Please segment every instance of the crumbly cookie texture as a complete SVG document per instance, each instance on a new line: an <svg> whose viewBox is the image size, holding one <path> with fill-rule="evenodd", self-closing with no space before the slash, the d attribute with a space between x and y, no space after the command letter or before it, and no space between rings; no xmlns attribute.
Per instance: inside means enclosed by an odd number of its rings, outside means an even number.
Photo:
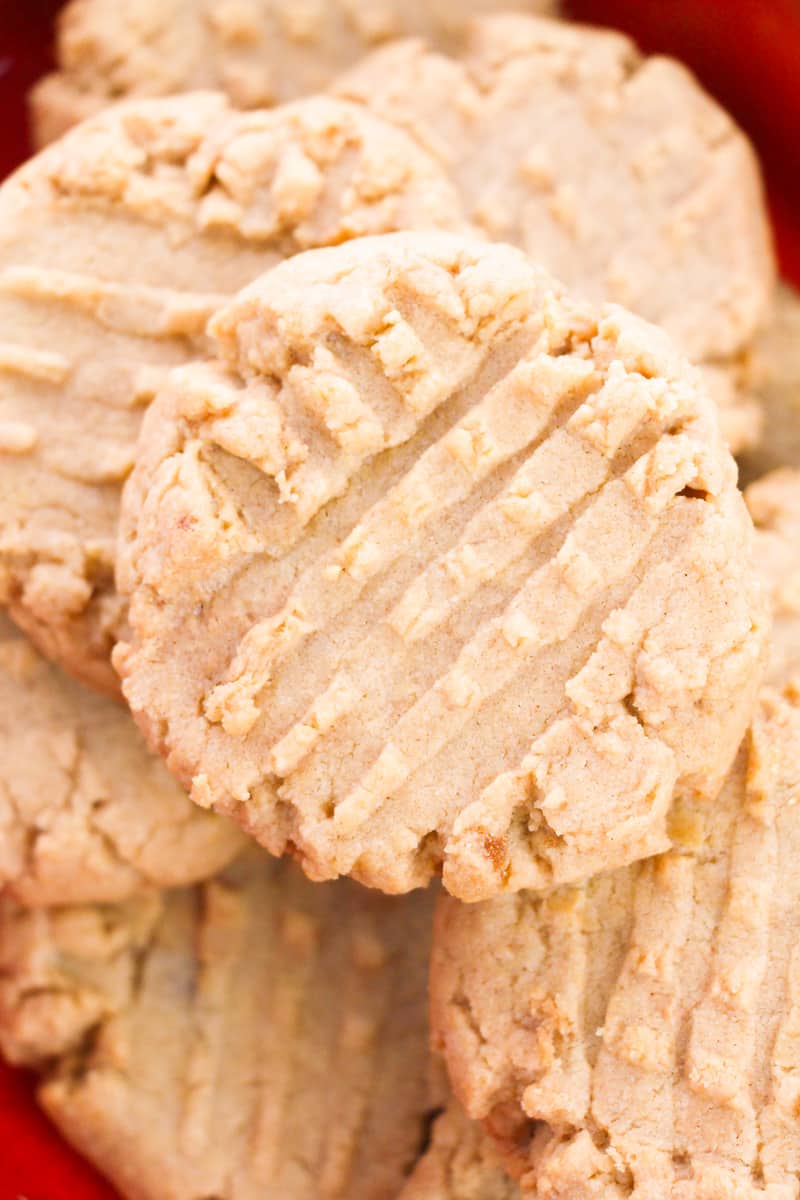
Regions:
<svg viewBox="0 0 800 1200"><path fill-rule="evenodd" d="M756 563L766 585L773 609L773 626L770 645L769 681L779 683L800 671L800 469L785 467L771 472L748 487L745 492L745 499L756 528Z"/></svg>
<svg viewBox="0 0 800 1200"><path fill-rule="evenodd" d="M483 1119L526 1196L550 1200L682 1197L686 1200L764 1200L797 1195L800 1155L797 1119L798 947L800 943L800 816L796 801L800 779L800 692L791 684L782 692L765 689L737 761L715 806L689 804L673 815L674 850L642 864L596 878L580 889L559 889L542 899L529 892L470 907L446 898L438 911L432 965L432 1014L435 1041L444 1049L456 1091L472 1116Z"/></svg>
<svg viewBox="0 0 800 1200"><path fill-rule="evenodd" d="M59 18L56 52L59 70L38 83L31 95L31 113L36 144L43 145L77 122L118 99L130 96L168 95L198 88L221 89L241 108L266 107L318 91L372 47L393 37L423 34L444 48L459 45L470 16L504 9L508 0L127 0L123 6L112 0L71 0ZM554 0L522 0L520 6L536 13L554 10Z"/></svg>
<svg viewBox="0 0 800 1200"><path fill-rule="evenodd" d="M124 625L125 610L114 589L114 548L120 489L131 467L142 414L170 368L206 353L205 323L218 306L259 273L297 251L362 235L406 228L452 227L460 222L458 201L438 166L404 134L358 108L322 96L269 112L237 113L221 95L201 93L172 99L129 102L93 119L35 158L0 188L0 598L44 652L91 685L114 694L120 686L109 662L110 649Z"/></svg>
<svg viewBox="0 0 800 1200"><path fill-rule="evenodd" d="M45 1069L40 1100L64 1133L131 1200L335 1200L384 1200L397 1195L425 1140L429 1114L438 1097L427 1053L426 982L433 893L392 900L347 882L315 887L293 866L260 854L246 857L210 883L115 906L30 911L0 900L0 1045L10 1059Z"/></svg>
<svg viewBox="0 0 800 1200"><path fill-rule="evenodd" d="M618 308L574 304L518 250L443 234L397 234L297 256L246 289L211 322L219 360L176 371L146 417L136 468L125 491L118 560L120 585L131 599L132 638L114 656L133 713L197 802L232 816L275 854L291 849L314 879L347 874L388 891L408 891L442 870L447 889L468 900L523 887L546 887L657 852L669 845L668 815L675 794L714 795L730 765L752 709L766 634L765 604L751 562L752 529L707 395L663 333Z"/></svg>
<svg viewBox="0 0 800 1200"><path fill-rule="evenodd" d="M613 300L664 326L692 360L716 362L737 355L753 336L769 304L774 274L769 228L755 156L745 137L681 64L662 57L642 58L631 41L618 33L510 13L474 22L463 58L448 57L413 39L377 51L334 85L336 93L358 101L405 127L446 165L464 198L469 215L495 239L515 243L577 293L598 301Z"/></svg>
<svg viewBox="0 0 800 1200"><path fill-rule="evenodd" d="M521 1200L519 1184L508 1175L490 1138L478 1123L469 1119L457 1103L451 1100L432 1125L430 1142L397 1200Z"/></svg>
<svg viewBox="0 0 800 1200"><path fill-rule="evenodd" d="M24 905L117 901L156 886L177 886L211 876L242 850L243 836L234 824L199 811L159 760L151 755L129 714L122 707L85 689L42 658L3 615L0 631L0 885Z"/></svg>
<svg viewBox="0 0 800 1200"><path fill-rule="evenodd" d="M763 409L763 430L755 446L743 456L741 463L743 477L749 481L757 478L764 473L785 465L800 467L800 296L785 283L779 288L767 326L754 345L749 368L751 388Z"/></svg>

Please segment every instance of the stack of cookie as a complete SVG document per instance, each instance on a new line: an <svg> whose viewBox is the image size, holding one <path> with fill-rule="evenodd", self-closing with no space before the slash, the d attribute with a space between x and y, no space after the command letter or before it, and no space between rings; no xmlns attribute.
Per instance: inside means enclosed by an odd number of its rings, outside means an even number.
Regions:
<svg viewBox="0 0 800 1200"><path fill-rule="evenodd" d="M274 0L73 0L62 18L61 70L38 87L33 108L43 150L0 188L0 586L7 614L0 629L0 1045L7 1059L41 1071L41 1102L66 1135L132 1200L787 1200L800 1194L800 807L800 394L794 294L777 292L758 170L746 138L676 62L641 58L625 37L483 2L287 4Z"/></svg>

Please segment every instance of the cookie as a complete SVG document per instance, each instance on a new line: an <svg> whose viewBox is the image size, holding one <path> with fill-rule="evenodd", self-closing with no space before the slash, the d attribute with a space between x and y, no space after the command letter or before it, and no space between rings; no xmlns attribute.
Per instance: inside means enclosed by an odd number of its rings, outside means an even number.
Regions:
<svg viewBox="0 0 800 1200"><path fill-rule="evenodd" d="M506 1172L491 1140L478 1123L470 1120L452 1100L432 1125L430 1144L420 1158L411 1176L399 1194L398 1200L521 1200L520 1186Z"/></svg>
<svg viewBox="0 0 800 1200"><path fill-rule="evenodd" d="M569 287L597 302L613 300L664 326L690 358L737 372L735 358L753 336L770 300L773 276L769 229L755 157L745 137L681 64L662 57L642 58L629 38L613 32L518 14L476 20L462 58L447 57L415 39L396 43L374 53L333 86L336 93L362 103L406 128L447 167L463 196L468 215L494 239L514 242ZM730 419L730 435L752 437L752 402L743 400L744 412ZM729 406L736 402L736 388L730 383Z"/></svg>
<svg viewBox="0 0 800 1200"><path fill-rule="evenodd" d="M702 373L704 385L708 391L716 407L721 430L725 443L741 464L742 458L761 443L764 433L765 416L761 396L752 383L751 346L738 359L725 363L700 363L698 368Z"/></svg>
<svg viewBox="0 0 800 1200"><path fill-rule="evenodd" d="M397 1196L425 1141L434 1088L427 1052L426 983L432 892L394 901L347 882L322 886L310 885L295 867L258 854L237 863L212 882L115 907L27 911L0 901L0 1043L10 1059L45 1069L39 1099L65 1135L113 1181L123 1195L139 1200L351 1200L385 1200Z"/></svg>
<svg viewBox="0 0 800 1200"><path fill-rule="evenodd" d="M223 301L264 270L299 250L399 228L451 226L459 222L459 204L439 168L402 133L355 107L321 97L269 112L236 113L221 95L199 94L171 99L129 102L89 122L39 155L0 188L0 599L43 651L90 685L114 694L120 685L109 663L110 650L126 619L114 586L114 548L120 489L131 467L142 414L170 367L204 354L206 320Z"/></svg>
<svg viewBox="0 0 800 1200"><path fill-rule="evenodd" d="M122 707L86 689L44 660L4 616L0 618L0 886L25 905L118 901L155 886L175 886L212 876L241 850L244 838L234 825L197 809L158 759L151 755L129 714Z"/></svg>
<svg viewBox="0 0 800 1200"><path fill-rule="evenodd" d="M122 8L112 0L71 0L59 18L56 51L59 69L37 85L30 98L34 137L40 146L110 103L123 97L165 95L197 88L221 88L241 108L265 107L323 89L336 74L353 63L368 49L392 37L423 33L442 46L458 45L469 17L505 8L504 0L359 0L128 0ZM523 0L521 7L538 12L553 11L555 0Z"/></svg>
<svg viewBox="0 0 800 1200"><path fill-rule="evenodd" d="M135 470L125 490L118 561L120 588L131 595L132 638L114 656L134 715L198 803L232 816L273 853L294 852L314 879L346 874L392 893L423 885L440 870L452 893L471 900L520 887L547 887L665 849L669 808L675 791L713 796L731 763L754 700L766 630L765 607L750 560L751 527L707 395L662 332L617 308L574 304L518 250L440 233L390 235L296 256L246 289L211 322L218 360L175 371L146 417Z"/></svg>
<svg viewBox="0 0 800 1200"><path fill-rule="evenodd" d="M550 1200L620 1200L624 1197L736 1200L796 1196L800 1171L798 1124L798 944L800 940L800 811L797 806L800 754L800 694L795 683L782 692L766 688L735 765L715 805L687 805L674 816L674 850L649 861L594 879L581 888L559 889L540 899L529 892L470 907L445 898L437 915L431 975L434 1036L445 1052L456 1091L473 1117L483 1119L526 1196Z"/></svg>
<svg viewBox="0 0 800 1200"><path fill-rule="evenodd" d="M800 671L800 469L779 467L745 489L745 499L756 528L755 554L757 566L766 584L773 608L773 627L770 642L770 660L767 678L777 684Z"/></svg>
<svg viewBox="0 0 800 1200"><path fill-rule="evenodd" d="M743 456L741 464L743 479L750 481L769 471L785 465L800 466L800 296L785 283L779 288L767 326L754 345L750 363L751 387L763 410L763 430L757 444Z"/></svg>

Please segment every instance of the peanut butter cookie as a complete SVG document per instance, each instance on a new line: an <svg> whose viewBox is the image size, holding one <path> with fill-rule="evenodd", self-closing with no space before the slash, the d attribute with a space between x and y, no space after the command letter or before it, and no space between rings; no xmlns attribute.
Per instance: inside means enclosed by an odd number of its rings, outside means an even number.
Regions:
<svg viewBox="0 0 800 1200"><path fill-rule="evenodd" d="M402 228L451 227L459 222L459 206L439 167L404 134L356 107L322 97L268 112L237 113L222 96L206 93L126 103L85 124L35 158L0 187L0 599L44 652L91 685L114 694L119 684L109 662L110 649L124 627L125 611L114 589L114 549L120 490L131 467L142 414L170 367L206 353L205 323L222 303L259 273L301 249Z"/></svg>
<svg viewBox="0 0 800 1200"><path fill-rule="evenodd" d="M498 1152L479 1123L471 1121L452 1099L432 1125L430 1143L419 1160L411 1176L399 1195L398 1200L521 1200L519 1185L505 1172Z"/></svg>
<svg viewBox="0 0 800 1200"><path fill-rule="evenodd" d="M396 1197L418 1156L436 1091L427 1051L426 984L432 893L392 900L347 882L315 887L295 868L260 854L239 861L210 883L113 906L27 911L0 899L0 1044L9 1058L44 1070L40 1101L66 1136L132 1200L389 1200Z"/></svg>
<svg viewBox="0 0 800 1200"><path fill-rule="evenodd" d="M749 361L750 388L763 409L763 429L755 446L744 455L741 462L743 477L750 481L769 471L785 466L800 467L800 296L785 283L779 289L766 328L756 340Z"/></svg>
<svg viewBox="0 0 800 1200"><path fill-rule="evenodd" d="M748 487L745 492L745 499L756 528L756 563L766 585L773 609L773 627L770 645L769 681L779 683L800 670L800 469L786 467L774 470Z"/></svg>
<svg viewBox="0 0 800 1200"><path fill-rule="evenodd" d="M388 891L404 892L443 870L446 888L467 900L525 887L548 888L667 848L669 813L676 793L713 797L730 766L754 703L766 633L766 610L751 560L752 529L702 381L659 330L618 308L574 303L517 249L442 234L396 234L297 256L243 291L211 324L218 359L175 372L146 417L136 469L126 487L119 555L120 586L131 595L132 638L115 657L133 713L197 802L232 816L275 854L291 849L315 879L347 874Z"/></svg>
<svg viewBox="0 0 800 1200"><path fill-rule="evenodd" d="M240 108L264 107L320 90L368 49L393 37L422 33L444 48L458 45L469 17L505 8L508 0L127 0L121 5L113 0L72 0L60 15L56 51L59 69L39 83L31 95L31 113L37 144L48 142L78 121L121 98L172 94L200 87L224 90ZM536 12L552 11L555 0L517 0L517 6Z"/></svg>
<svg viewBox="0 0 800 1200"><path fill-rule="evenodd" d="M173 886L212 876L242 849L242 835L234 825L198 810L159 760L151 755L129 714L122 707L86 689L44 660L4 616L0 618L0 887L28 906L120 900L155 886Z"/></svg>

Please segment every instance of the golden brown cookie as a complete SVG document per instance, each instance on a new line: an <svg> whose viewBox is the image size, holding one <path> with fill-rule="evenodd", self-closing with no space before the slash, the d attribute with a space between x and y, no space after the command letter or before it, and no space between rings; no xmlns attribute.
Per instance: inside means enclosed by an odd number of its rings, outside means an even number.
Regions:
<svg viewBox="0 0 800 1200"><path fill-rule="evenodd" d="M767 326L754 345L749 364L750 386L763 409L763 429L756 445L743 456L741 463L743 477L750 482L766 472L784 466L800 467L800 296L785 283L778 291Z"/></svg>
<svg viewBox="0 0 800 1200"><path fill-rule="evenodd" d="M457 46L470 16L505 8L508 0L126 0L122 6L113 0L72 0L59 17L56 53L59 69L39 83L30 97L35 140L41 145L115 100L130 96L168 95L200 87L225 90L239 108L265 107L320 90L368 49L393 37L422 33L444 47ZM554 0L518 0L518 6L537 12L553 11Z"/></svg>
<svg viewBox="0 0 800 1200"><path fill-rule="evenodd" d="M398 1200L520 1200L521 1195L518 1183L508 1175L490 1138L477 1122L471 1121L456 1102L451 1099L442 1113L438 1115L432 1125L430 1141L407 1182L399 1194Z"/></svg>
<svg viewBox="0 0 800 1200"><path fill-rule="evenodd" d="M752 709L766 633L765 608L750 559L751 529L707 394L662 332L618 308L575 304L517 249L440 234L397 234L297 256L245 290L211 322L219 360L175 371L145 420L136 469L126 488L119 557L120 586L131 595L132 640L115 657L133 713L197 802L232 816L275 854L291 849L315 879L347 874L388 891L406 891L442 871L449 891L473 899L523 887L549 887L668 847L668 814L675 794L714 795L730 764Z"/></svg>
<svg viewBox="0 0 800 1200"><path fill-rule="evenodd" d="M414 39L376 51L334 85L336 93L360 102L408 129L449 171L463 197L468 215L494 239L513 242L578 294L599 302L611 299L664 326L693 360L710 364L726 415L727 433L736 449L754 439L758 418L751 399L741 394L736 358L752 338L768 307L773 280L770 234L755 157L745 137L681 64L662 57L643 58L629 39L615 32L520 15L506 15L475 21L463 56L451 58Z"/></svg>
<svg viewBox="0 0 800 1200"><path fill-rule="evenodd" d="M27 911L0 900L0 1043L8 1058L44 1069L39 1099L66 1136L132 1200L393 1200L420 1152L435 1095L427 1054L426 975L432 893L392 900L347 882L322 886L310 885L295 867L258 854L242 860L210 883L116 906Z"/></svg>
<svg viewBox="0 0 800 1200"><path fill-rule="evenodd" d="M202 93L171 99L129 102L86 123L36 157L0 187L0 598L42 650L89 684L112 693L119 689L108 655L125 622L124 608L114 590L114 548L120 489L131 467L142 414L170 367L206 353L206 319L239 287L294 252L368 233L459 224L459 206L440 169L403 134L356 107L321 97L269 112L237 113L221 95Z"/></svg>
<svg viewBox="0 0 800 1200"><path fill-rule="evenodd" d="M156 886L178 886L211 876L240 852L244 839L234 824L198 811L158 758L152 757L129 714L122 707L85 689L42 658L4 616L0 615L0 886L26 905L117 901Z"/></svg>
<svg viewBox="0 0 800 1200"><path fill-rule="evenodd" d="M800 691L792 684L782 693L765 688L750 731L716 805L685 804L674 814L672 852L540 899L528 892L469 907L446 897L438 913L432 965L432 1015L435 1038L444 1050L456 1092L473 1117L483 1119L525 1195L542 1200L678 1200L769 1200L797 1195L800 1166L798 1123L798 946L800 942L800 808Z"/></svg>

